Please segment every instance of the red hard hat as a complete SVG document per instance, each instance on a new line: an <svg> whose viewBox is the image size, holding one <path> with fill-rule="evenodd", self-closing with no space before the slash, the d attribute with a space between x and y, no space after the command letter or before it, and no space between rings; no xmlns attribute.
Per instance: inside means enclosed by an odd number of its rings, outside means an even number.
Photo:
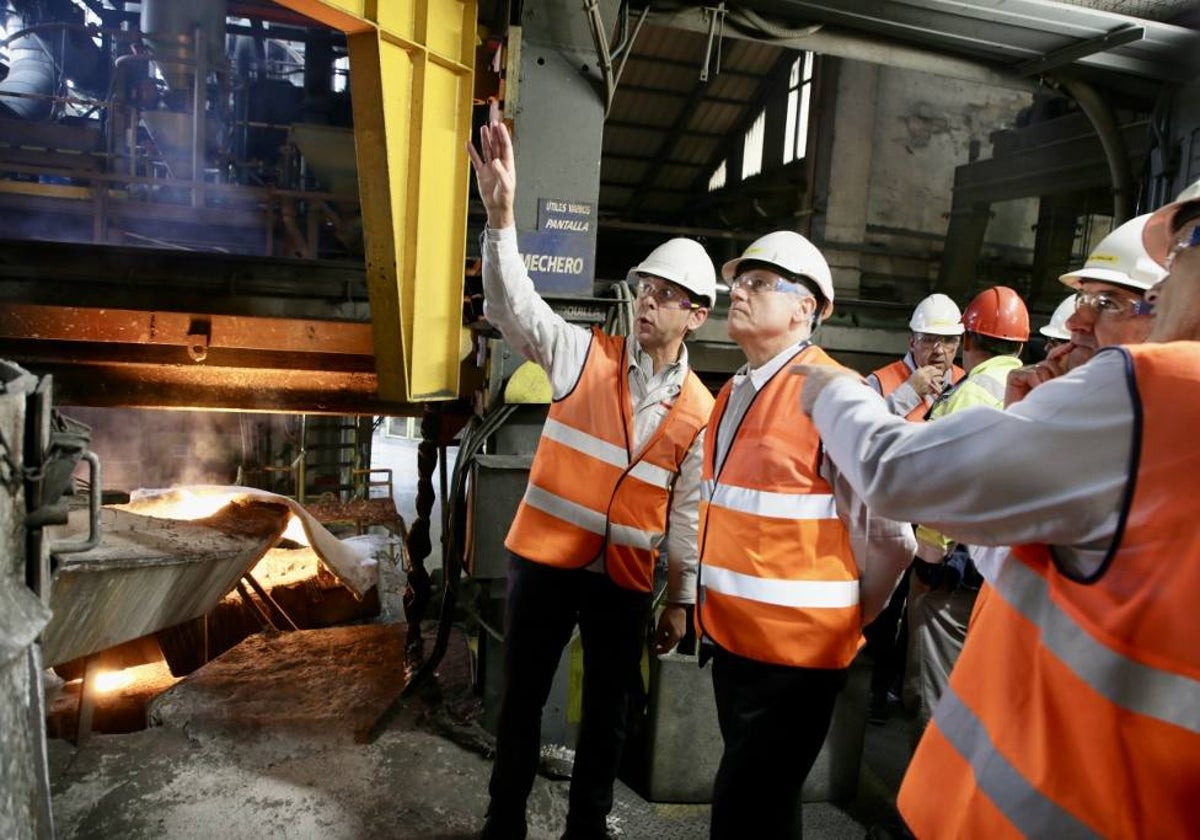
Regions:
<svg viewBox="0 0 1200 840"><path fill-rule="evenodd" d="M1026 306L1016 291L1006 286L994 286L979 293L966 308L962 321L967 331L1004 340L1026 342L1030 334L1029 316Z"/></svg>

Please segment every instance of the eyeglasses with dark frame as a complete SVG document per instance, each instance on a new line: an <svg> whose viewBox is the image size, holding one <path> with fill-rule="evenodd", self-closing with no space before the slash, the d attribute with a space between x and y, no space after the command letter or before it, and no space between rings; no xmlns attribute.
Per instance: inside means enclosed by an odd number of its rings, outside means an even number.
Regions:
<svg viewBox="0 0 1200 840"><path fill-rule="evenodd" d="M693 303L685 291L669 284L658 284L642 278L636 285L636 293L638 297L652 297L660 306L690 310L700 309L702 305Z"/></svg>

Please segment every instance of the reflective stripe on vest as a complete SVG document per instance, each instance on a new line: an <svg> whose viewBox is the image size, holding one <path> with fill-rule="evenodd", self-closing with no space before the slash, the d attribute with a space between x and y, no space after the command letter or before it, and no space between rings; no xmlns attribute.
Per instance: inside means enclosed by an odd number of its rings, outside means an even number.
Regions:
<svg viewBox="0 0 1200 840"><path fill-rule="evenodd" d="M951 687L947 687L938 706L938 729L970 767L979 788L998 806L1005 817L1026 836L1068 840L1072 838L1095 838L1100 836L1038 791L997 751L977 717L961 701Z"/></svg>
<svg viewBox="0 0 1200 840"><path fill-rule="evenodd" d="M634 459L627 448L633 424L624 339L593 331L592 342L575 390L552 405L541 436L526 490L505 543L517 555L540 563L565 568L579 568L593 562L603 550L606 570L618 585L641 591L650 591L656 550L665 538L669 495L683 460L707 420L713 398L689 370L673 407Z"/></svg>
<svg viewBox="0 0 1200 840"><path fill-rule="evenodd" d="M781 493L717 484L713 481L709 480L702 483L703 497L709 504L757 516L797 520L829 520L837 518L834 496L830 494Z"/></svg>
<svg viewBox="0 0 1200 840"><path fill-rule="evenodd" d="M858 573L845 528L837 517L832 490L819 474L820 445L816 430L799 409L799 392L804 380L789 373L786 364L755 396L740 424L719 474L714 474L716 429L728 403L731 383L719 395L705 449L704 481L702 485L700 598L696 624L701 632L728 651L757 661L803 667L841 668L848 665L856 650L860 626ZM795 362L836 365L822 350L810 346L799 352Z"/></svg>
<svg viewBox="0 0 1200 840"><path fill-rule="evenodd" d="M545 422L542 433L544 437L563 444L581 453L623 470L628 466L629 461L628 454L624 448L608 442L579 429L573 428L550 417Z"/></svg>
<svg viewBox="0 0 1200 840"><path fill-rule="evenodd" d="M976 613L946 694L915 754L900 793L899 808L918 837L993 835L998 817L1027 836L1052 838L1078 836L1144 837L1175 836L1193 825L1200 796L1200 649L1196 634L1196 604L1200 602L1200 546L1194 538L1195 509L1189 489L1200 464L1194 430L1200 422L1200 401L1192 397L1200 383L1200 343L1176 342L1110 350L1126 354L1135 408L1132 466L1116 543L1098 574L1083 582L1059 569L1048 546L1017 546L999 570Z"/></svg>
<svg viewBox="0 0 1200 840"><path fill-rule="evenodd" d="M760 578L709 565L704 569L704 583L707 589L721 593L764 603L795 608L824 608L851 607L859 603L859 586L857 580L841 581L777 580Z"/></svg>

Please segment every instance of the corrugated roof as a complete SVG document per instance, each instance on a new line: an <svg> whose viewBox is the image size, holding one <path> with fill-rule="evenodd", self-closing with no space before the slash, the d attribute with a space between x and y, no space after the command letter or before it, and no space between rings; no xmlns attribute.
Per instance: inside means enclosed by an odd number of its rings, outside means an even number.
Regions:
<svg viewBox="0 0 1200 840"><path fill-rule="evenodd" d="M649 216L680 211L689 201L688 190L707 181L727 142L750 118L749 110L756 105L763 82L776 65L783 49L774 45L730 38L715 39L710 52L708 35L646 25L627 58L605 128L601 176L601 211L624 213L635 196L640 212ZM701 81L707 53L709 57L707 81Z"/></svg>
<svg viewBox="0 0 1200 840"><path fill-rule="evenodd" d="M731 8L710 45L708 13L688 6L677 7L692 23L674 19L676 12L652 13L627 58L604 132L601 212L630 218L680 212L703 197L708 175L721 161L730 139L746 128L760 104L762 87L784 53L816 48L799 37L806 26L820 24L815 38L835 56L838 39L855 38L856 49L877 42L884 53L893 45L943 56L964 57L1007 77L1033 79L1065 68L1103 89L1107 85L1141 96L1157 82L1195 79L1200 72L1200 37L1195 0L819 0L746 0L743 7L752 9L774 34L788 36L783 42L747 38L769 38L761 25L747 26L746 16ZM708 80L700 80L708 55Z"/></svg>

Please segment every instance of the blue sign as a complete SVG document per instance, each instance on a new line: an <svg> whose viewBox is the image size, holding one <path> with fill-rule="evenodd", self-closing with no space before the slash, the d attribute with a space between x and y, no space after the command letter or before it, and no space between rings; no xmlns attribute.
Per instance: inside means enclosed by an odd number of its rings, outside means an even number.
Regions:
<svg viewBox="0 0 1200 840"><path fill-rule="evenodd" d="M539 291L570 294L591 295L593 291L595 236L561 232L553 231L520 232L518 236L519 248L529 274Z"/></svg>
<svg viewBox="0 0 1200 840"><path fill-rule="evenodd" d="M538 202L538 228L536 232L523 232L519 234L519 247L529 274L540 291L570 294L591 295L593 290L595 239L595 204L591 202L540 198Z"/></svg>

